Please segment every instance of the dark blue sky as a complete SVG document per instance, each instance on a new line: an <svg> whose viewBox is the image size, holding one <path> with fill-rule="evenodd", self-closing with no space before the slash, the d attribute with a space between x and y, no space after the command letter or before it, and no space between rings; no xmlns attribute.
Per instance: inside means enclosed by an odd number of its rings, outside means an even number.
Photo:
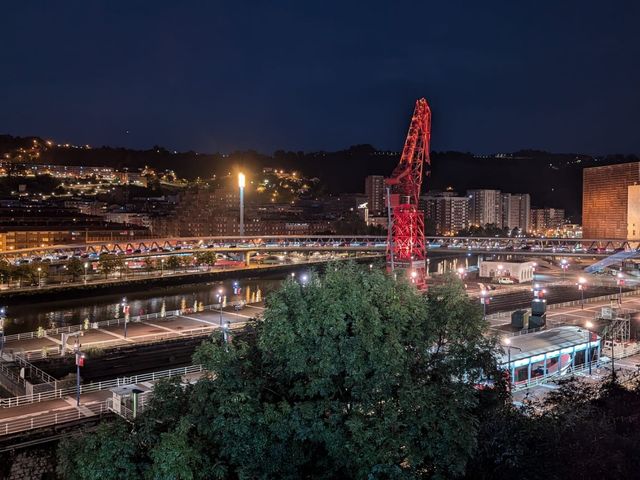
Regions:
<svg viewBox="0 0 640 480"><path fill-rule="evenodd" d="M433 109L433 148L491 152L531 148L591 153L640 152L640 3L631 1L435 1L246 1L104 0L19 2L3 0L0 18L0 133L52 137L58 141L138 147L158 144L177 150L218 151L253 148L269 153L276 149L332 150L358 143L370 143L382 149L401 149L415 98L425 95Z"/></svg>

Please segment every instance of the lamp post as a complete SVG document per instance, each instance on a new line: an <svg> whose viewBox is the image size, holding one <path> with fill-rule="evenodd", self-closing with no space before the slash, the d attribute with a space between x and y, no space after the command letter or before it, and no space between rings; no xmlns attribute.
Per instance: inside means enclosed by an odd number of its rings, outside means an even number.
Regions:
<svg viewBox="0 0 640 480"><path fill-rule="evenodd" d="M41 267L37 267L38 279L38 288L42 287L41 286L41 275L42 269Z"/></svg>
<svg viewBox="0 0 640 480"><path fill-rule="evenodd" d="M0 362L2 361L3 349L5 341L4 334L4 323L6 316L6 308L4 307L0 307Z"/></svg>
<svg viewBox="0 0 640 480"><path fill-rule="evenodd" d="M84 284L88 283L87 282L87 271L90 263L86 262L84 264Z"/></svg>
<svg viewBox="0 0 640 480"><path fill-rule="evenodd" d="M410 275L412 283L416 283L417 273L415 270L412 270Z"/></svg>
<svg viewBox="0 0 640 480"><path fill-rule="evenodd" d="M217 296L219 304L219 322L221 329L223 326L223 322L222 311L223 313L222 307L222 303L224 290L220 287L218 290L218 296Z"/></svg>
<svg viewBox="0 0 640 480"><path fill-rule="evenodd" d="M622 272L618 272L617 275L617 281L619 288L618 304L621 305L622 303L622 288L624 284L624 281Z"/></svg>
<svg viewBox="0 0 640 480"><path fill-rule="evenodd" d="M240 211L239 226L239 233L242 238L244 235L244 190L246 181L244 173L239 173L238 178Z"/></svg>
<svg viewBox="0 0 640 480"><path fill-rule="evenodd" d="M480 301L483 306L483 321L486 320L486 306L489 300L487 290L482 289L480 293Z"/></svg>
<svg viewBox="0 0 640 480"><path fill-rule="evenodd" d="M567 270L569 265L567 259L565 259L563 258L560 263L560 264L562 271L562 276L563 280L565 279L566 271Z"/></svg>
<svg viewBox="0 0 640 480"><path fill-rule="evenodd" d="M164 267L165 259L163 258L161 258L161 278L164 274Z"/></svg>
<svg viewBox="0 0 640 480"><path fill-rule="evenodd" d="M581 309L584 309L584 291L586 288L586 280L583 276L578 279L578 289L580 290L581 294Z"/></svg>
<svg viewBox="0 0 640 480"><path fill-rule="evenodd" d="M222 328L223 336L223 340L225 344L225 349L228 349L229 331L230 327L230 323L227 321L221 326Z"/></svg>
<svg viewBox="0 0 640 480"><path fill-rule="evenodd" d="M587 331L587 343L586 352L588 364L589 375L593 374L592 373L591 354L590 348L591 338L591 330L593 327L593 323L589 321L585 322L585 327Z"/></svg>
<svg viewBox="0 0 640 480"><path fill-rule="evenodd" d="M123 296L122 303L124 319L124 337L127 338L127 326L129 314L129 307L127 303L127 298Z"/></svg>
<svg viewBox="0 0 640 480"><path fill-rule="evenodd" d="M509 373L509 386L511 387L513 380L511 370L511 349L515 349L521 352L523 350L519 347L513 346L511 344L511 339L506 337L503 341L504 348L505 346L507 350L508 358L507 366ZM546 371L545 374L546 376Z"/></svg>
<svg viewBox="0 0 640 480"><path fill-rule="evenodd" d="M85 354L81 352L81 344L78 344L76 339L76 343L74 345L75 354L76 372L76 396L77 406L80 406L80 367L83 367L84 365Z"/></svg>
<svg viewBox="0 0 640 480"><path fill-rule="evenodd" d="M503 265L499 264L497 267L498 277L499 280L502 276Z"/></svg>

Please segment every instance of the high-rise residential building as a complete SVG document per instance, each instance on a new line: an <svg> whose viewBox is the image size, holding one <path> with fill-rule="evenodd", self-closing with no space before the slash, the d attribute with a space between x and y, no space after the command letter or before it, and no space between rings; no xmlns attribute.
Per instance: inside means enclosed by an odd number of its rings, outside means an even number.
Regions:
<svg viewBox="0 0 640 480"><path fill-rule="evenodd" d="M384 177L379 175L370 175L365 178L365 194L367 198L369 212L373 215L379 214L385 211L385 192Z"/></svg>
<svg viewBox="0 0 640 480"><path fill-rule="evenodd" d="M502 196L502 226L512 230L515 228L519 229L524 233L528 232L531 227L531 219L530 194L516 194L504 193Z"/></svg>
<svg viewBox="0 0 640 480"><path fill-rule="evenodd" d="M441 235L454 235L469 226L469 199L465 196L459 196L454 192L447 191L424 196L420 198L421 209L425 212L425 217L430 220L435 224L436 232Z"/></svg>
<svg viewBox="0 0 640 480"><path fill-rule="evenodd" d="M565 221L565 213L564 209L550 208L533 208L531 211L531 231L540 235L546 235L549 230L555 230L561 228Z"/></svg>
<svg viewBox="0 0 640 480"><path fill-rule="evenodd" d="M640 240L640 162L629 163L587 168L583 169L583 208L582 212L583 238L602 238Z"/></svg>
<svg viewBox="0 0 640 480"><path fill-rule="evenodd" d="M502 229L502 198L500 190L480 189L466 191L469 201L470 221L471 225L484 226L488 224L493 224Z"/></svg>

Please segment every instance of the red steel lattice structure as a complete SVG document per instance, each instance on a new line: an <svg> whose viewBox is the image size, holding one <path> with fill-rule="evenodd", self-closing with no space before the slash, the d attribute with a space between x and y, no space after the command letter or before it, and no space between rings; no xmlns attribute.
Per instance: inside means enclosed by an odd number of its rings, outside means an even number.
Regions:
<svg viewBox="0 0 640 480"><path fill-rule="evenodd" d="M394 170L391 177L385 180L387 186L388 200L391 211L391 227L388 234L387 263L388 270L401 270L407 272L411 280L420 289L426 288L426 249L424 229L424 213L418 209L418 205L421 188L424 164L430 164L429 149L430 142L431 112L426 100L422 98L417 100L400 161Z"/></svg>

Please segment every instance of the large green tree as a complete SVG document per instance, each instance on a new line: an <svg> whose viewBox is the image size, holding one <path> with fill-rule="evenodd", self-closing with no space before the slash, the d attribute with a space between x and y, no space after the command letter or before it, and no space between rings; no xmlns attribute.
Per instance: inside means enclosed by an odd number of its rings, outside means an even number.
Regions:
<svg viewBox="0 0 640 480"><path fill-rule="evenodd" d="M432 288L425 297L407 283L397 282L383 273L350 265L329 267L325 276L312 275L304 285L288 279L280 290L268 296L264 319L253 323L226 343L219 335L201 345L194 359L205 365L211 375L186 389L169 381L156 387L153 402L137 422L127 442L135 447L141 470L149 478L199 479L204 478L326 479L341 478L448 478L462 474L476 446L479 423L477 413L482 392L476 388L483 377L496 378L494 344L483 336L484 325L477 306L468 300L460 283L453 278L447 285ZM76 463L64 460L66 478L77 474ZM68 449L81 458L94 452Z"/></svg>

